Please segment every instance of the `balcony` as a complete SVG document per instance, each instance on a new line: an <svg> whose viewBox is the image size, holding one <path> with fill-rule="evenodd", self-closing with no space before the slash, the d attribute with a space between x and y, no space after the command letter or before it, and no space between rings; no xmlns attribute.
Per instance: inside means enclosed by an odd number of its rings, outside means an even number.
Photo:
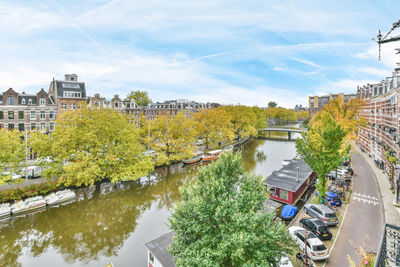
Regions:
<svg viewBox="0 0 400 267"><path fill-rule="evenodd" d="M396 266L400 266L400 227L393 225L385 223L383 232L374 267Z"/></svg>

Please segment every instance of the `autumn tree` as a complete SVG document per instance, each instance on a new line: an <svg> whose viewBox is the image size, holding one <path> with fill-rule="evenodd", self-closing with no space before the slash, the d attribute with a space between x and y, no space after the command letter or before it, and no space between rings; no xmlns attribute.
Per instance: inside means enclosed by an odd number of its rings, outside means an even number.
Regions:
<svg viewBox="0 0 400 267"><path fill-rule="evenodd" d="M276 107L278 108L267 108L266 111L267 117L270 119L275 119L279 122L278 123L282 124L286 123L290 121L297 121L297 116L295 111L293 110L280 107Z"/></svg>
<svg viewBox="0 0 400 267"><path fill-rule="evenodd" d="M277 266L282 256L293 251L294 244L285 227L279 220L274 220L274 214L263 210L263 204L268 198L260 177L245 172L241 164L241 157L237 154L228 153L219 160L207 167L200 170L196 182L185 186L181 188L182 200L176 204L169 219L170 227L175 233L174 240L171 246L170 253L175 257L176 266Z"/></svg>
<svg viewBox="0 0 400 267"><path fill-rule="evenodd" d="M328 119L321 127L314 126L308 129L308 131L303 133L301 138L296 139L296 147L298 155L304 160L317 175L318 179L317 188L319 192L319 198L322 199L326 192L327 174L331 171L336 169L343 160L343 156L348 154L350 148L343 150L342 146L346 134L343 128L332 119Z"/></svg>
<svg viewBox="0 0 400 267"><path fill-rule="evenodd" d="M174 116L170 115L166 115L158 116L154 121L151 128L151 136L152 148L154 148L157 153L157 161L161 164L168 164L172 162L185 159L189 157L192 157L195 149L195 143L197 136L195 129L194 121L185 117L184 113L182 112Z"/></svg>
<svg viewBox="0 0 400 267"><path fill-rule="evenodd" d="M20 164L25 161L25 142L22 135L19 131L15 130L8 130L4 129L0 129L0 185L12 179L13 173L17 173L20 168Z"/></svg>
<svg viewBox="0 0 400 267"><path fill-rule="evenodd" d="M151 159L143 154L144 148L138 141L139 133L135 124L130 124L127 119L117 111L101 108L91 109L84 105L80 110L63 113L57 120L56 129L49 135L38 133L32 136L30 143L34 151L42 157L50 157L50 161L43 161L47 168L43 175L49 177L58 177L59 183L78 186L85 185L92 185L97 181L107 178L113 183L123 180L135 180L147 174L154 168Z"/></svg>
<svg viewBox="0 0 400 267"><path fill-rule="evenodd" d="M231 121L232 129L234 133L238 138L245 137L253 136L257 136L257 131L256 127L257 121L257 116L250 107L245 106L241 105L233 106L229 105L218 108L218 110L223 110L227 112L231 117Z"/></svg>
<svg viewBox="0 0 400 267"><path fill-rule="evenodd" d="M234 135L232 128L231 119L231 115L223 109L203 109L193 115L193 119L195 123L195 127L198 135L203 137L205 148L208 149L210 144L213 144L221 142L225 140L229 141L233 139Z"/></svg>
<svg viewBox="0 0 400 267"><path fill-rule="evenodd" d="M307 111L300 111L296 112L297 119L300 120L306 120L309 116L309 112Z"/></svg>
<svg viewBox="0 0 400 267"><path fill-rule="evenodd" d="M144 107L148 105L148 104L152 102L147 92L145 91L135 90L137 91L131 91L126 98L126 100L130 100L133 99L139 106Z"/></svg>

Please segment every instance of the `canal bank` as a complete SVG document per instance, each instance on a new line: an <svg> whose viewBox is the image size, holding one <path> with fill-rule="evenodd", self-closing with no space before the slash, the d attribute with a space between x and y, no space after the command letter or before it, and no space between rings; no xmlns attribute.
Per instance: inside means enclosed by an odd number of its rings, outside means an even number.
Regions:
<svg viewBox="0 0 400 267"><path fill-rule="evenodd" d="M184 183L195 180L199 166L193 166L185 167L181 164L160 168L157 172L137 182L125 183L110 187L105 186L92 188L86 192L78 192L78 201L58 208L50 208L37 213L14 218L0 223L0 264L7 266L45 266L49 265L58 266L102 266L111 261L117 266L146 266L146 250L143 244L169 231L166 223L172 207L179 198L178 188ZM265 177L282 166L282 160L295 157L296 151L294 142L253 140L244 146L241 152L243 157L243 164L246 170Z"/></svg>

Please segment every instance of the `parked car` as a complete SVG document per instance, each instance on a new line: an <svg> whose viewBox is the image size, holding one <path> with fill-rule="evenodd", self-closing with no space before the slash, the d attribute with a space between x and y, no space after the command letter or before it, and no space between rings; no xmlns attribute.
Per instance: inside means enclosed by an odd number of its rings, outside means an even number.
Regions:
<svg viewBox="0 0 400 267"><path fill-rule="evenodd" d="M294 266L291 261L287 256L283 256L280 260L278 264L278 267L294 267Z"/></svg>
<svg viewBox="0 0 400 267"><path fill-rule="evenodd" d="M342 202L339 196L333 192L328 191L326 194L326 196L324 197L328 202L332 202L334 204L332 205L338 206L338 207L342 205Z"/></svg>
<svg viewBox="0 0 400 267"><path fill-rule="evenodd" d="M1 176L8 176L12 178L7 181L10 181L15 180L21 178L21 175L18 174L13 172L5 171L7 172L3 172L2 171Z"/></svg>
<svg viewBox="0 0 400 267"><path fill-rule="evenodd" d="M30 179L40 177L42 172L42 168L38 166L36 166L32 165L34 166L29 166L26 168L21 169L21 177L25 178L25 177L27 173L28 179Z"/></svg>
<svg viewBox="0 0 400 267"><path fill-rule="evenodd" d="M316 235L317 235L320 240L329 240L332 238L332 234L327 226L322 220L314 218L302 218L300 221L300 225L307 230L308 230L312 232Z"/></svg>
<svg viewBox="0 0 400 267"><path fill-rule="evenodd" d="M305 247L305 244L307 244L307 256L313 260L317 261L318 260L323 260L329 257L328 249L326 247L322 242L316 235L309 231L308 231L301 227L297 226L292 226L288 228L288 229L291 236L294 241L299 245L301 250L304 251Z"/></svg>
<svg viewBox="0 0 400 267"><path fill-rule="evenodd" d="M333 226L338 225L339 221L335 213L328 207L324 205L320 204L315 204L309 203L304 205L304 207L305 213L310 215L314 218L317 218L322 220L325 224L329 226Z"/></svg>

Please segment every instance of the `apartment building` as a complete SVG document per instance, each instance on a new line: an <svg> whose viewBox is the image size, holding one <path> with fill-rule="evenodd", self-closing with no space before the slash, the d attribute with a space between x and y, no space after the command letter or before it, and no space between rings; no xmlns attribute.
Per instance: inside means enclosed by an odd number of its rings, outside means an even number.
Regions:
<svg viewBox="0 0 400 267"><path fill-rule="evenodd" d="M21 94L18 93L11 88L0 94L0 128L5 128L10 130L17 129L21 131L38 129L44 132L50 132L54 130L55 124L55 120L57 116L57 106L54 101L44 89L42 89L36 94L25 94L25 91Z"/></svg>
<svg viewBox="0 0 400 267"><path fill-rule="evenodd" d="M364 117L368 121L368 125L364 127L360 127L358 134L358 143L362 149L369 153L374 160L378 167L384 169L387 175L391 177L392 171L392 165L389 161L389 157L393 157L400 158L400 138L399 133L400 127L399 122L400 118L399 109L400 83L400 63L399 66L393 70L392 76L386 78L380 82L375 84L368 84L357 87L357 97L365 101L365 104L360 112L360 116Z"/></svg>
<svg viewBox="0 0 400 267"><path fill-rule="evenodd" d="M309 118L311 119L316 113L320 111L332 100L338 98L345 102L349 101L350 99L354 99L358 96L355 94L348 94L340 93L338 94L333 94L322 96L309 96Z"/></svg>

